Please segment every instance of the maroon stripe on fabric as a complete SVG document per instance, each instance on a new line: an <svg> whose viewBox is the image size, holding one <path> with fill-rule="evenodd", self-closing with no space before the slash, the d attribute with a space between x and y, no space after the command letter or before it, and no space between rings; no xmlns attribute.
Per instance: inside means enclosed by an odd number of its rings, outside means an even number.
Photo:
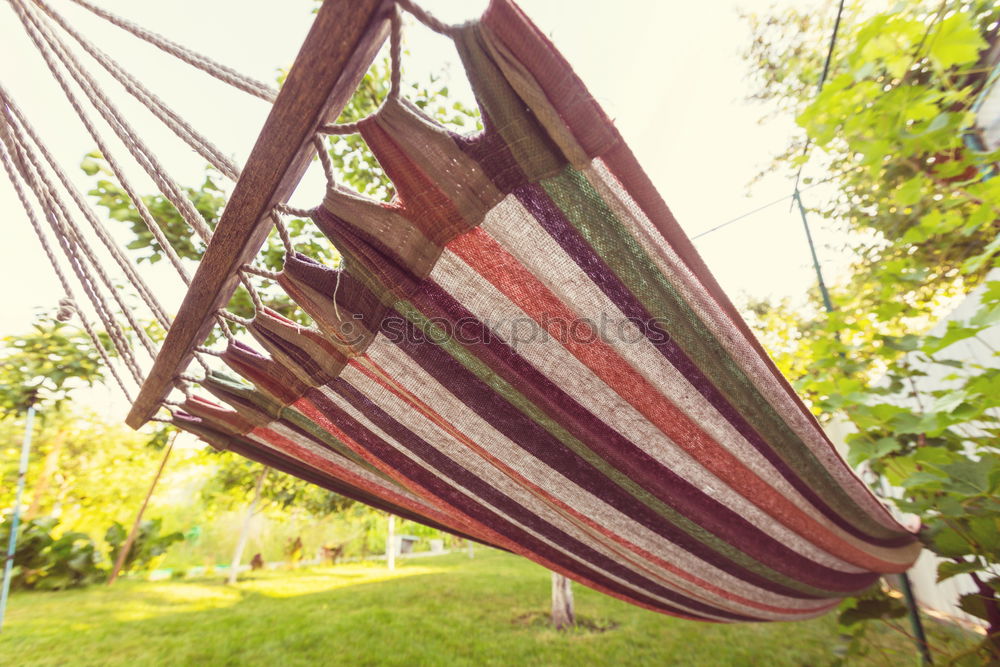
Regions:
<svg viewBox="0 0 1000 667"><path fill-rule="evenodd" d="M293 402L306 390L307 385L296 377L293 373L284 366L261 354L256 350L238 341L230 341L222 358L234 371L251 382L259 389L287 405Z"/></svg>
<svg viewBox="0 0 1000 667"><path fill-rule="evenodd" d="M359 228L331 213L324 207L319 207L313 211L313 220L320 229L333 243L344 258L346 269L352 273L355 264L364 272L372 274L384 290L405 294L411 292L418 283L418 278L402 268L406 264L379 239L366 234ZM357 280L364 283L375 292L377 286L367 283L361 275L356 275Z"/></svg>
<svg viewBox="0 0 1000 667"><path fill-rule="evenodd" d="M747 421L671 337L659 335L650 327L639 327L649 341L748 442L772 464L785 479L826 517L849 534L875 545L887 547L899 547L913 542L908 534L892 538L877 538L866 534L829 506L781 457ZM638 322L653 322L652 316L603 260L581 236L540 185L530 184L517 190L515 194L525 208L601 290L630 320Z"/></svg>
<svg viewBox="0 0 1000 667"><path fill-rule="evenodd" d="M323 440L318 438L288 419L283 419L275 421L301 438L307 439L327 451L355 464L393 486L398 487L398 483L376 468L338 439L336 435L324 430L330 438L336 440L344 450L339 450L333 445Z"/></svg>
<svg viewBox="0 0 1000 667"><path fill-rule="evenodd" d="M428 281L413 299L425 316L443 318L457 324L455 338L595 453L666 504L712 533L764 564L801 581L820 588L848 584L861 588L870 583L871 574L854 575L831 569L801 555L752 524L736 512L701 491L675 472L658 461L583 407L575 398L565 392L496 335L483 336L486 326L439 286Z"/></svg>
<svg viewBox="0 0 1000 667"><path fill-rule="evenodd" d="M494 128L494 123L483 110L482 118L485 129L480 133L470 136L449 132L452 138L463 152L478 162L489 178L502 193L507 194L529 182L527 177L500 134Z"/></svg>
<svg viewBox="0 0 1000 667"><path fill-rule="evenodd" d="M362 316L357 325L366 327L370 331L377 331L377 326L386 312L386 308L370 290L349 271L330 268L301 253L297 253L285 259L285 271L322 294L329 296L332 302L335 296L337 305L347 313Z"/></svg>
<svg viewBox="0 0 1000 667"><path fill-rule="evenodd" d="M612 560L545 521L515 501L484 482L401 424L346 381L339 379L329 386L391 437L440 473L440 476L428 473L384 442L380 445L393 451L399 460L391 465L398 470L403 470L419 484L453 505L459 507L481 522L541 556L631 598L677 613L692 615L687 611L677 609L624 587L596 570L571 559L507 520L507 516L558 544L597 567L652 593L695 610L736 621L746 621L755 619L716 608L667 588ZM494 512L478 502L476 497L499 509L504 515ZM343 426L338 414L338 426ZM465 494L461 489L468 491L471 496Z"/></svg>
<svg viewBox="0 0 1000 667"><path fill-rule="evenodd" d="M263 447L250 440L231 436L226 438L226 449L242 456L296 477L327 490L416 522L464 537L468 536L445 526L427 517L395 504L337 478L324 474L281 451ZM189 430L204 438L205 426L195 425L186 420L178 426Z"/></svg>
<svg viewBox="0 0 1000 667"><path fill-rule="evenodd" d="M761 588L790 597L813 599L821 597L797 591L769 580L733 562L722 554L708 547L667 521L652 509L616 484L610 483L605 475L530 418L526 416L427 337L407 320L394 338L399 348L473 411L516 444L572 481L646 527L710 563ZM850 575L836 573L835 581L827 582L821 587L833 591L856 591L877 579L877 575Z"/></svg>

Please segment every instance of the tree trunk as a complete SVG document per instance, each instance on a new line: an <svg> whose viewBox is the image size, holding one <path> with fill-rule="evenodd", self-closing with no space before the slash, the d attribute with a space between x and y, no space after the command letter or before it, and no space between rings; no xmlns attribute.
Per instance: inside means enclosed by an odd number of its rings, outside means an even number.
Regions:
<svg viewBox="0 0 1000 667"><path fill-rule="evenodd" d="M118 577L124 565L128 555L137 537L142 518L147 506L166 464L177 436L176 430L168 445L155 475L150 485L146 495L136 515L135 519L125 542L120 548L109 576L107 584L112 585Z"/></svg>
<svg viewBox="0 0 1000 667"><path fill-rule="evenodd" d="M254 495L249 506L244 522L234 553L227 580L227 584L231 585L236 583L243 552L248 538L250 526L261 494L262 485L269 470L266 466L258 476L255 487Z"/></svg>
<svg viewBox="0 0 1000 667"><path fill-rule="evenodd" d="M51 484L52 479L58 468L58 463L66 438L64 431L59 430L54 437L51 447L45 457L42 469L32 491L32 501L23 518L27 521L38 515L45 494Z"/></svg>
<svg viewBox="0 0 1000 667"><path fill-rule="evenodd" d="M388 517L388 526L386 548L387 567L392 572L395 568L395 557L396 553L395 542L395 516L391 514Z"/></svg>
<svg viewBox="0 0 1000 667"><path fill-rule="evenodd" d="M552 596L551 617L553 626L561 630L575 625L575 614L571 580L560 574L552 571Z"/></svg>

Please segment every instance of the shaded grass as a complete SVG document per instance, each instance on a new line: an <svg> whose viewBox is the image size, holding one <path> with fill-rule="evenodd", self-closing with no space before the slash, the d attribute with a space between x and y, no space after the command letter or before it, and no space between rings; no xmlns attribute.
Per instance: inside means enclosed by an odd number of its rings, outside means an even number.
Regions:
<svg viewBox="0 0 1000 667"><path fill-rule="evenodd" d="M113 588L98 586L82 591L16 594L11 599L6 626L0 637L0 665L392 665L589 665L828 665L841 643L833 617L791 624L716 625L687 622L642 610L575 585L576 608L584 622L580 629L557 632L543 622L549 594L549 573L531 562L495 551L480 550L473 561L460 554L406 561L392 575L381 565L355 564L305 570L256 574L232 588L218 581L160 582L122 581ZM887 652L877 651L862 664L914 665L914 653L904 636L886 636Z"/></svg>

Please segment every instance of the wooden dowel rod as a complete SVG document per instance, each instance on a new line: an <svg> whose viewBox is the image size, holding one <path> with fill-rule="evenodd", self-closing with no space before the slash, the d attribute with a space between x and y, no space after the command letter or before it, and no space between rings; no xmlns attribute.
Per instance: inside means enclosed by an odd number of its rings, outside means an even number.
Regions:
<svg viewBox="0 0 1000 667"><path fill-rule="evenodd" d="M191 362L195 347L203 342L212 328L214 313L228 303L238 284L238 269L257 255L272 226L270 211L290 196L314 155L312 140L318 126L335 119L347 104L387 36L390 0L326 0L321 6L231 196L166 339L125 421L130 426L137 429L154 416L177 376Z"/></svg>

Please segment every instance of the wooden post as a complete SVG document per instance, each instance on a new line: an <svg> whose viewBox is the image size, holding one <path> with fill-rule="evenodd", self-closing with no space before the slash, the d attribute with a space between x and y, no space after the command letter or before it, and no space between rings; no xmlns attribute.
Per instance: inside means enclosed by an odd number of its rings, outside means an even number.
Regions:
<svg viewBox="0 0 1000 667"><path fill-rule="evenodd" d="M394 571L395 567L395 556L396 552L395 543L395 516L389 513L388 520L388 524L386 548L387 567L389 571Z"/></svg>
<svg viewBox="0 0 1000 667"><path fill-rule="evenodd" d="M472 560L474 557L474 549L472 540L466 540L468 557Z"/></svg>
<svg viewBox="0 0 1000 667"><path fill-rule="evenodd" d="M107 585L112 585L118 577L132 548L137 537L144 512L161 476L172 450L175 441L179 432L175 431L165 450L164 455L135 518L125 542L120 549L107 581Z"/></svg>
<svg viewBox="0 0 1000 667"><path fill-rule="evenodd" d="M552 571L552 589L551 618L554 627L561 630L575 625L575 615L573 595L570 580L566 577Z"/></svg>
<svg viewBox="0 0 1000 667"><path fill-rule="evenodd" d="M257 506L265 477L269 471L269 467L265 467L258 476L255 487L254 495L249 506L235 550L226 583L231 585L236 583L243 553L248 537L251 522Z"/></svg>

